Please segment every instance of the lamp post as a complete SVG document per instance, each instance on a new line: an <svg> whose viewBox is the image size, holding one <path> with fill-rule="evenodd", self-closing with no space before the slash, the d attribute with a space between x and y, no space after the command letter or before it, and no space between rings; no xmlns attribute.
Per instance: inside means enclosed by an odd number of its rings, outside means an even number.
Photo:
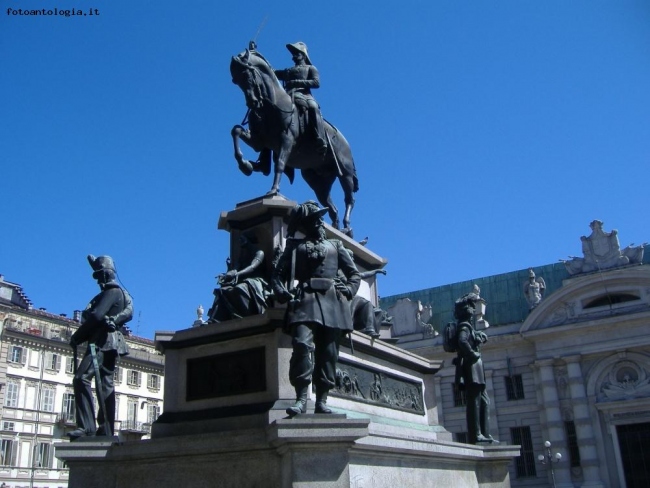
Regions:
<svg viewBox="0 0 650 488"><path fill-rule="evenodd" d="M551 449L551 441L544 441L544 446L547 453L538 455L538 460L543 464L548 464L550 469L552 481L552 487L556 488L555 475L553 465L554 463L558 463L562 457L561 453L557 452L552 456Z"/></svg>

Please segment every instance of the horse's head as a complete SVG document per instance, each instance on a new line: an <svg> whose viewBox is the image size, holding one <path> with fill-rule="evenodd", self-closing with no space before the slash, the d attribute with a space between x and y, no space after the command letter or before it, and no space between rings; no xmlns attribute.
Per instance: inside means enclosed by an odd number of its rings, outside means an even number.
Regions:
<svg viewBox="0 0 650 488"><path fill-rule="evenodd" d="M252 109L260 107L263 99L262 92L262 87L259 81L255 66L250 62L251 54L248 49L243 53L232 57L230 67L231 74L233 83L240 87L244 94L248 108Z"/></svg>
<svg viewBox="0 0 650 488"><path fill-rule="evenodd" d="M279 82L272 67L264 57L256 51L247 50L231 58L230 69L233 83L240 87L244 93L247 106L252 109L261 107L265 102L269 102L274 105L277 104L278 97L286 95Z"/></svg>

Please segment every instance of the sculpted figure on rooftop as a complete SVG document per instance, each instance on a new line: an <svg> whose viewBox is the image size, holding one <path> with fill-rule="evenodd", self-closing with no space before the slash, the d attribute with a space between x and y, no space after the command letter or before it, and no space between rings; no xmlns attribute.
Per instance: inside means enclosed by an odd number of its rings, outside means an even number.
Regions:
<svg viewBox="0 0 650 488"><path fill-rule="evenodd" d="M569 260L562 260L569 274L573 275L614 268L631 264L637 264L642 263L645 244L635 246L632 244L621 250L618 237L618 230L613 230L607 233L603 229L603 222L599 220L595 220L590 223L592 232L588 237L584 236L581 237L582 244L583 258L571 256Z"/></svg>
<svg viewBox="0 0 650 488"><path fill-rule="evenodd" d="M529 306L529 310L531 310L538 306L542 299L546 289L545 280L541 277L536 277L534 270L529 267L529 278L523 287L524 295Z"/></svg>

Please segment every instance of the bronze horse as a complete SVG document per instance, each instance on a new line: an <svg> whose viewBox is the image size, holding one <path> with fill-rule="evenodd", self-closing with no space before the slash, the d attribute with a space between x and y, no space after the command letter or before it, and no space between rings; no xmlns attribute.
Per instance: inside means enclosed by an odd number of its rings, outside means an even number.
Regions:
<svg viewBox="0 0 650 488"><path fill-rule="evenodd" d="M343 220L343 232L352 237L350 217L354 202L354 194L358 189L358 180L349 144L341 133L329 122L323 121L329 143L325 154L319 153L310 134L302 128L304 123L295 104L280 84L272 67L261 54L253 50L248 50L232 58L230 68L233 82L243 90L249 111L247 115L250 131L241 125L234 126L231 132L233 138L235 157L242 172L247 175L257 172L269 175L271 167L271 156L274 163L274 175L273 184L269 194L279 193L281 177L284 172L292 183L295 169L300 169L304 179L313 190L321 205L329 208L328 212L334 227L339 228L338 210L332 201L330 193L334 181L338 178L343 189L346 208ZM256 162L244 159L239 144L240 139L261 155Z"/></svg>

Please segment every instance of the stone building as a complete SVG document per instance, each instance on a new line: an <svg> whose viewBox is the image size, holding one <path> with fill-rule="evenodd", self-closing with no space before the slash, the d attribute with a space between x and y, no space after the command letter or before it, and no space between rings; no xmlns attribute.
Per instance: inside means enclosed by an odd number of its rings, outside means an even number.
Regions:
<svg viewBox="0 0 650 488"><path fill-rule="evenodd" d="M19 284L7 282L0 274L0 485L6 488L63 488L67 486L68 470L54 455L53 443L67 441L65 434L75 428L75 401L72 387L73 369L72 350L68 343L71 335L79 325L80 312L75 312L72 318L35 309ZM162 411L164 362L163 356L156 352L152 341L143 338L127 336L130 355L121 359L115 375L116 393L116 434L121 440L145 438L149 435L151 424Z"/></svg>
<svg viewBox="0 0 650 488"><path fill-rule="evenodd" d="M522 445L522 453L509 468L512 487L547 487L555 481L557 487L617 487L637 488L650 486L650 303L650 258L643 255L643 247L619 249L615 232L607 233L594 220L592 236L582 238L584 257L567 262L535 267L535 277L543 277L545 288L542 300L531 310L524 294L524 285L531 276L529 269L383 298L381 304L384 309L405 308L402 303L431 304L431 324L438 331L453 319L453 301L478 285L481 297L485 299L489 341L482 349L488 392L491 399L491 433L503 442ZM433 335L428 328L401 324L395 319L391 334L398 345L428 358L444 360L444 367L435 378L441 423L462 443L466 437L464 395L454 386L454 354L443 352L442 337ZM537 457L547 455L545 440L551 443L551 455L561 454L560 462L543 463Z"/></svg>

